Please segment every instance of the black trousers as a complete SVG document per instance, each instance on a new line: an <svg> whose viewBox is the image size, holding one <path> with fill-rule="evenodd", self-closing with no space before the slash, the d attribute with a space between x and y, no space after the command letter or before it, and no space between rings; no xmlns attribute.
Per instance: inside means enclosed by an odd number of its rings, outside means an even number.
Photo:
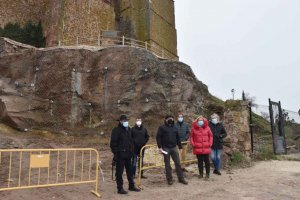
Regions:
<svg viewBox="0 0 300 200"><path fill-rule="evenodd" d="M183 175L182 168L181 168L179 155L176 147L172 148L163 148L164 150L168 152L168 154L163 154L164 158L165 167L166 173L166 177L168 181L171 181L172 179L172 169L170 163L170 157L172 157L172 159L174 162L176 171L178 178L178 179L182 179L184 177Z"/></svg>
<svg viewBox="0 0 300 200"><path fill-rule="evenodd" d="M205 164L206 174L210 174L210 167L209 158L209 154L199 154L198 156L197 154L198 164L199 174L203 174L203 161Z"/></svg>
<svg viewBox="0 0 300 200"><path fill-rule="evenodd" d="M131 157L125 159L123 158L117 158L116 163L116 181L118 190L122 189L123 187L123 178L122 176L124 171L124 167L126 169L127 179L128 179L129 187L134 187L134 183L132 169L131 161Z"/></svg>

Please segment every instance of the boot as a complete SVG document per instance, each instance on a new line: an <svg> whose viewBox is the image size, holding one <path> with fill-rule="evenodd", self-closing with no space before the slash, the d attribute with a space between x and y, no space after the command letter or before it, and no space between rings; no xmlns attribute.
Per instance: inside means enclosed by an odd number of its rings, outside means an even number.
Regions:
<svg viewBox="0 0 300 200"><path fill-rule="evenodd" d="M140 189L135 186L130 186L132 187L129 187L130 192L131 191L140 192Z"/></svg>
<svg viewBox="0 0 300 200"><path fill-rule="evenodd" d="M205 179L207 182L209 180L210 176L210 174L206 174Z"/></svg>
<svg viewBox="0 0 300 200"><path fill-rule="evenodd" d="M202 179L203 177L203 173L200 173L198 176L199 179Z"/></svg>
<svg viewBox="0 0 300 200"><path fill-rule="evenodd" d="M167 180L168 184L169 185L173 185L174 181L173 183L173 180Z"/></svg>
<svg viewBox="0 0 300 200"><path fill-rule="evenodd" d="M188 183L184 178L179 178L179 183L181 183L185 185L189 184Z"/></svg>
<svg viewBox="0 0 300 200"><path fill-rule="evenodd" d="M118 193L121 194L128 194L128 192L123 189L123 188L119 189L118 188Z"/></svg>

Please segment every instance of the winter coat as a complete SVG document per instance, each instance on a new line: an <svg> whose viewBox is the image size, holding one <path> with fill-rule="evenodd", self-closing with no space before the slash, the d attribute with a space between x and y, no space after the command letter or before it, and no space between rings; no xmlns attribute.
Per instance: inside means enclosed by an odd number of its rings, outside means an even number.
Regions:
<svg viewBox="0 0 300 200"><path fill-rule="evenodd" d="M134 146L133 141L131 134L131 130L128 126L128 130L119 123L119 125L112 130L110 145L112 153L118 158L125 159L131 158L133 155Z"/></svg>
<svg viewBox="0 0 300 200"><path fill-rule="evenodd" d="M198 122L196 121L193 122L191 131L190 136L190 142L193 147L193 152L195 155L204 154L210 154L211 150L211 147L213 143L213 136L211 131L208 125L208 122L205 118L204 121L204 125L203 127L199 127Z"/></svg>
<svg viewBox="0 0 300 200"><path fill-rule="evenodd" d="M185 122L177 122L175 125L178 130L179 135L180 139L181 142L186 141L189 139L190 131L189 127L188 126Z"/></svg>
<svg viewBox="0 0 300 200"><path fill-rule="evenodd" d="M165 124L161 126L158 129L156 137L158 148L162 148L166 147L168 148L172 148L176 147L177 144L180 150L182 148L178 132L177 128L173 125L175 124L169 125Z"/></svg>
<svg viewBox="0 0 300 200"><path fill-rule="evenodd" d="M136 124L131 130L133 140L134 144L134 152L138 154L143 146L145 146L149 139L149 136L146 128L142 127L144 126L142 124L139 128Z"/></svg>
<svg viewBox="0 0 300 200"><path fill-rule="evenodd" d="M213 124L212 122L209 122L209 126L213 134L213 142L212 149L222 149L223 147L223 140L227 135L227 133L222 123Z"/></svg>

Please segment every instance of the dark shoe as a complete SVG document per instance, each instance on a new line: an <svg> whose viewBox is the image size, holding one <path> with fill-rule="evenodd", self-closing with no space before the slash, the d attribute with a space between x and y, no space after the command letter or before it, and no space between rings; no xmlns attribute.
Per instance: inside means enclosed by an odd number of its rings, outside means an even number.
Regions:
<svg viewBox="0 0 300 200"><path fill-rule="evenodd" d="M168 181L168 185L173 185L174 181L173 183L173 180L168 180L167 183Z"/></svg>
<svg viewBox="0 0 300 200"><path fill-rule="evenodd" d="M199 174L198 177L200 179L204 178L203 177L203 174Z"/></svg>
<svg viewBox="0 0 300 200"><path fill-rule="evenodd" d="M204 180L208 181L210 177L209 173L208 175L207 173Z"/></svg>
<svg viewBox="0 0 300 200"><path fill-rule="evenodd" d="M143 175L140 177L143 179L147 179L147 177Z"/></svg>
<svg viewBox="0 0 300 200"><path fill-rule="evenodd" d="M217 172L213 172L216 173L214 174L221 175L221 172L217 170L216 171Z"/></svg>
<svg viewBox="0 0 300 200"><path fill-rule="evenodd" d="M180 183L187 185L188 183L184 178L180 178L179 180L179 184Z"/></svg>
<svg viewBox="0 0 300 200"><path fill-rule="evenodd" d="M118 192L120 194L128 194L128 192L126 191L122 188L123 189L119 189Z"/></svg>
<svg viewBox="0 0 300 200"><path fill-rule="evenodd" d="M130 192L131 191L140 192L140 189L135 186L131 187L129 187Z"/></svg>

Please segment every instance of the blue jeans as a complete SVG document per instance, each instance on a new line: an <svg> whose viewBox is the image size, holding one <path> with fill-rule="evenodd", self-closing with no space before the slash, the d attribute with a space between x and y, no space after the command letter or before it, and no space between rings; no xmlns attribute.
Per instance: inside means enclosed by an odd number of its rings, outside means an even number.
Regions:
<svg viewBox="0 0 300 200"><path fill-rule="evenodd" d="M218 170L218 172L221 168L221 156L222 150L220 149L212 149L211 152L211 158L213 162L215 170Z"/></svg>

